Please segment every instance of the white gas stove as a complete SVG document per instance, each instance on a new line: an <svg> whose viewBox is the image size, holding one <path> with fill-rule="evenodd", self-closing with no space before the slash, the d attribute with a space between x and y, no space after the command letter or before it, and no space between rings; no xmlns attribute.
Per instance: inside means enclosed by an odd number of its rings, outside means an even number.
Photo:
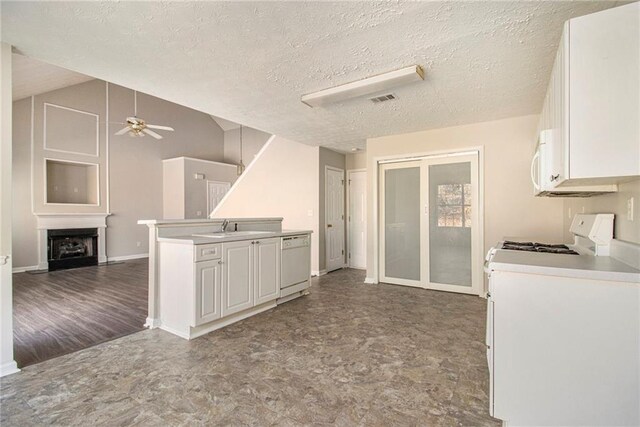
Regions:
<svg viewBox="0 0 640 427"><path fill-rule="evenodd" d="M487 321L487 357L490 375L490 413L510 425L640 425L640 246L613 239L613 214L584 215L580 213L572 221L571 230L575 237L573 244L567 245L508 240L501 242L487 254L485 269L489 277Z"/></svg>

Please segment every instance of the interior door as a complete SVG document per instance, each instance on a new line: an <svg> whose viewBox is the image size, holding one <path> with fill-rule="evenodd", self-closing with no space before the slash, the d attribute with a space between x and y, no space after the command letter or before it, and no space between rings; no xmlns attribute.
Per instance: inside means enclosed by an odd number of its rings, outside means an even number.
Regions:
<svg viewBox="0 0 640 427"><path fill-rule="evenodd" d="M422 198L421 185L422 165L420 161L398 163L381 165L380 170L381 210L380 249L381 260L380 267L380 281L387 283L423 287L422 256L423 252L421 234L423 226L421 214Z"/></svg>
<svg viewBox="0 0 640 427"><path fill-rule="evenodd" d="M478 158L477 153L423 158L419 160L380 164L380 281L389 283L462 293L480 294L482 282L480 265L481 257L479 246L479 213Z"/></svg>
<svg viewBox="0 0 640 427"><path fill-rule="evenodd" d="M463 293L480 294L481 279L478 275L480 254L478 248L479 231L478 220L478 176L477 155L469 155L451 156L427 159L423 161L423 196L427 201L424 208L423 228L426 232L424 268L427 272L425 288Z"/></svg>
<svg viewBox="0 0 640 427"><path fill-rule="evenodd" d="M231 186L230 182L207 181L207 192L208 214L211 214L216 207L229 190Z"/></svg>
<svg viewBox="0 0 640 427"><path fill-rule="evenodd" d="M326 257L326 271L332 271L344 267L345 263L344 249L345 245L344 195L344 171L336 168L327 167L325 171L325 217L326 231L325 235Z"/></svg>
<svg viewBox="0 0 640 427"><path fill-rule="evenodd" d="M18 371L13 352L13 334L12 305L13 301L12 290L12 180L12 114L11 45L4 43L0 43L0 183L0 376L7 375Z"/></svg>
<svg viewBox="0 0 640 427"><path fill-rule="evenodd" d="M349 198L348 215L349 238L348 241L348 259L349 267L353 268L362 269L366 269L366 171L350 171L348 179Z"/></svg>

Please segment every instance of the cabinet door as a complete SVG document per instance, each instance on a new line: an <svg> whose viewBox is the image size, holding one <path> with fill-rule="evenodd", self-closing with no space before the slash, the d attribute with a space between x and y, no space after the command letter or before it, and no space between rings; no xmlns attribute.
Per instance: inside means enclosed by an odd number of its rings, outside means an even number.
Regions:
<svg viewBox="0 0 640 427"><path fill-rule="evenodd" d="M567 70L568 34L565 25L565 31L562 36L555 60L549 85L548 101L548 127L552 132L550 140L545 148L546 152L545 159L544 176L541 176L541 183L544 190L551 189L568 179L567 160L568 143L567 126L567 99L568 95Z"/></svg>
<svg viewBox="0 0 640 427"><path fill-rule="evenodd" d="M255 283L254 287L255 295L255 305L274 300L279 296L280 286L280 266L281 244L280 238L271 238L256 241L254 248L254 277Z"/></svg>
<svg viewBox="0 0 640 427"><path fill-rule="evenodd" d="M223 243L223 261L222 300L222 316L226 316L253 307L254 303L253 282L253 246L250 240L237 242Z"/></svg>
<svg viewBox="0 0 640 427"><path fill-rule="evenodd" d="M628 176L640 175L640 129L638 125L640 80L638 76L640 72L640 5L633 3L570 20L570 138L570 179Z"/></svg>
<svg viewBox="0 0 640 427"><path fill-rule="evenodd" d="M212 261L206 261L195 263L195 303L194 318L192 326L196 326L216 320L221 318L221 304L220 300L221 288L221 263L217 260Z"/></svg>

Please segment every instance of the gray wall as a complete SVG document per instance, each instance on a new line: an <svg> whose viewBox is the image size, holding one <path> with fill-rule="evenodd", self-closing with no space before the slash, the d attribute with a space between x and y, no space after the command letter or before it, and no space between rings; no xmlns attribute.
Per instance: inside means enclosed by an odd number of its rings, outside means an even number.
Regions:
<svg viewBox="0 0 640 427"><path fill-rule="evenodd" d="M346 159L345 154L339 153L320 146L319 153L319 234L318 238L319 244L319 267L320 271L326 269L326 253L325 234L326 230L325 211L325 167L329 166L341 169L346 172ZM345 261L347 253L346 240L346 220L345 223ZM345 219L346 217L346 197L347 189L345 185L345 200L344 204L345 210Z"/></svg>
<svg viewBox="0 0 640 427"><path fill-rule="evenodd" d="M139 138L112 135L123 126L115 122L121 122L128 116L133 115L133 91L113 84L109 84L109 127L107 140L107 96L106 83L97 79L34 97L34 125L32 130L31 98L14 102L13 123L14 131L13 142L14 234L14 268L37 265L37 241L35 212L72 212L77 213L110 211L112 215L108 217L107 240L107 256L114 257L148 253L147 228L137 224L138 219L161 218L163 209L162 182L162 159L184 156L220 161L224 159L224 133L209 115L143 94L138 93L138 115L150 123L173 126L176 132L161 132L165 138L158 140L149 137ZM100 205L95 207L52 205L44 204L44 157L73 161L82 161L100 164ZM45 101L99 115L98 136L100 145L99 156L93 156L46 150L43 143ZM65 118L65 114L48 114L48 133L69 128L70 123L56 123ZM31 159L31 143L32 133L34 145L33 163ZM65 140L49 134L48 141ZM107 159L110 178L107 184ZM33 186L31 180L32 165L34 174ZM77 140L73 146L83 146ZM92 143L97 139L94 132Z"/></svg>
<svg viewBox="0 0 640 427"><path fill-rule="evenodd" d="M245 166L249 165L260 150L272 135L252 128L243 127L242 134L242 159ZM224 131L224 161L227 163L238 164L240 160L240 128Z"/></svg>

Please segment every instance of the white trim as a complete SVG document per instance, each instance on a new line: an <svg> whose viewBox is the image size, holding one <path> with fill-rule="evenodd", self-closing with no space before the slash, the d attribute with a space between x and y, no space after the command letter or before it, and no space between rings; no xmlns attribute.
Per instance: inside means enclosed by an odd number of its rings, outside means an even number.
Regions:
<svg viewBox="0 0 640 427"><path fill-rule="evenodd" d="M313 277L317 277L322 276L327 274L327 270L325 269L317 271L311 271L311 276Z"/></svg>
<svg viewBox="0 0 640 427"><path fill-rule="evenodd" d="M99 119L99 115L94 113L67 107L51 103L45 102L43 104L43 150L84 156L99 157L99 138L100 132ZM96 154L81 152L64 150L47 147L47 107L53 107L82 114L94 116L96 119Z"/></svg>
<svg viewBox="0 0 640 427"><path fill-rule="evenodd" d="M110 161L110 138L109 131L110 133L109 121L110 117L109 112L109 83L105 81L105 94L106 102L105 119L105 176L105 189L106 209L108 213L110 210L110 167L109 169Z"/></svg>
<svg viewBox="0 0 640 427"><path fill-rule="evenodd" d="M163 159L162 162L165 162L179 160L186 160L193 161L210 164L214 164L216 165L237 168L237 165L233 164L220 162L189 157L182 156L180 157L171 158L167 159Z"/></svg>
<svg viewBox="0 0 640 427"><path fill-rule="evenodd" d="M107 262L112 261L121 261L139 259L148 258L150 254L146 253L142 253L140 254L136 254L120 256L107 257Z"/></svg>
<svg viewBox="0 0 640 427"><path fill-rule="evenodd" d="M38 270L38 265L32 265L34 266L17 267L13 267L12 269L12 273L21 273L29 271L33 271Z"/></svg>
<svg viewBox="0 0 640 427"><path fill-rule="evenodd" d="M365 277L364 282L366 284L378 284L378 280L372 277Z"/></svg>
<svg viewBox="0 0 640 427"><path fill-rule="evenodd" d="M258 162L258 161L266 151L276 137L276 135L272 135L267 141L249 164L245 169L243 173L237 178L230 189L226 194L221 200L214 210L214 211L209 214L209 218L215 219L215 215L218 210L224 205L226 201L243 180L252 169Z"/></svg>
<svg viewBox="0 0 640 427"><path fill-rule="evenodd" d="M35 192L34 183L35 182L34 175L34 148L35 130L34 132L35 120L34 116L35 114L35 97L31 95L31 114L30 127L31 125L30 134L30 167L31 183L30 181L31 192L30 196L31 202L31 209L32 213L35 213L35 200L34 196Z"/></svg>
<svg viewBox="0 0 640 427"><path fill-rule="evenodd" d="M159 326L155 326L158 328L164 331L172 334L184 339L189 340L190 338L188 333L185 333L169 327L160 323Z"/></svg>
<svg viewBox="0 0 640 427"><path fill-rule="evenodd" d="M327 177L328 171L338 172L342 174L342 186L343 194L342 201L343 205L342 214L342 226L343 233L342 237L343 243L343 266L335 269L336 270L344 267L346 259L346 240L345 236L346 230L346 217L345 219L346 211L345 203L346 183L346 177L345 170L340 168L334 167L329 165L325 165L324 178L324 194L325 198L324 203L324 225L323 229L325 246L325 265L327 271L329 271L328 265L329 253L328 236L329 230L327 226L327 211L328 207L327 198Z"/></svg>
<svg viewBox="0 0 640 427"><path fill-rule="evenodd" d="M347 169L346 174L346 237L346 263L348 268L352 268L366 270L366 241L365 244L365 267L353 267L351 264L351 240L350 242L351 222L350 220L351 214L350 206L351 202L350 186L351 179L350 177L352 173L365 173L365 198L366 196L367 172L367 168L361 168L357 169ZM367 203L365 203L365 209L367 209ZM365 234L367 226L365 223ZM366 211L364 217L367 218Z"/></svg>
<svg viewBox="0 0 640 427"><path fill-rule="evenodd" d="M149 329L155 329L160 327L161 323L160 319L147 317L143 326Z"/></svg>
<svg viewBox="0 0 640 427"><path fill-rule="evenodd" d="M19 372L21 370L17 367L17 363L15 361L11 361L2 365L0 365L0 377L2 377Z"/></svg>

